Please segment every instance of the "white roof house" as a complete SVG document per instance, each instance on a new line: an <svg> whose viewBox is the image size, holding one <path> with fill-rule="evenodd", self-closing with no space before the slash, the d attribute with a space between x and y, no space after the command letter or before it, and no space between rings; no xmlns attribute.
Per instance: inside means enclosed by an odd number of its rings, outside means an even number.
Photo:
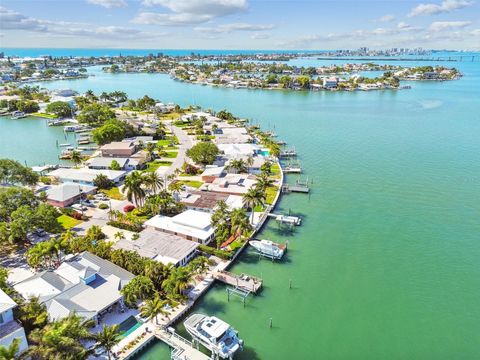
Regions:
<svg viewBox="0 0 480 360"><path fill-rule="evenodd" d="M82 194L88 195L94 193L97 187L87 185L83 185L70 183L61 184L50 186L45 190L46 195L49 202L56 206L67 206L74 202L78 200Z"/></svg>
<svg viewBox="0 0 480 360"><path fill-rule="evenodd" d="M19 339L20 342L19 347L19 353L21 353L27 349L28 345L24 329L19 322L15 321L13 314L13 310L17 305L15 301L2 290L0 288L0 346L9 347L14 339Z"/></svg>
<svg viewBox="0 0 480 360"><path fill-rule="evenodd" d="M97 175L101 174L105 175L109 179L117 184L121 182L124 178L126 174L126 171L108 170L103 170L83 168L78 169L70 168L59 168L47 174L48 176L52 176L60 179L60 181L65 183L70 182L83 184L88 185L94 185L94 180Z"/></svg>
<svg viewBox="0 0 480 360"><path fill-rule="evenodd" d="M58 269L40 272L14 285L15 290L27 299L33 296L38 296L41 302L45 304L51 320L58 320L75 313L86 320L91 319L98 320L98 315L118 302L123 307L123 297L120 290L133 279L134 275L112 263L88 252L74 256L63 262Z"/></svg>
<svg viewBox="0 0 480 360"><path fill-rule="evenodd" d="M255 176L246 174L228 174L223 177L217 178L211 183L204 183L199 189L203 191L208 191L225 193L233 195L242 195L244 194L257 183Z"/></svg>
<svg viewBox="0 0 480 360"><path fill-rule="evenodd" d="M113 246L114 248L137 252L140 256L149 258L160 262L166 265L170 264L182 266L187 264L196 254L196 250L199 245L198 243L192 241L186 240L180 236L158 231L151 229L146 229L139 233L140 237L136 240L122 239L116 242Z"/></svg>
<svg viewBox="0 0 480 360"><path fill-rule="evenodd" d="M246 156L253 155L262 149L257 145L248 143L244 144L218 144L217 146L221 152L222 151L226 156Z"/></svg>
<svg viewBox="0 0 480 360"><path fill-rule="evenodd" d="M209 241L213 239L214 231L213 227L211 225L211 214L209 213L190 209L173 217L157 215L145 222L144 224L157 230L184 237L188 240L192 240L204 244L208 243Z"/></svg>

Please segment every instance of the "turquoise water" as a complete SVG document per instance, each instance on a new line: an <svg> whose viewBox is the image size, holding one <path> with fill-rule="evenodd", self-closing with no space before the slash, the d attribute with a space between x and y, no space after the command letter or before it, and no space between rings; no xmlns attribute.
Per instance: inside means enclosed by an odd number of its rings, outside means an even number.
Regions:
<svg viewBox="0 0 480 360"><path fill-rule="evenodd" d="M98 92L120 89L137 98L145 94L186 105L194 103L218 110L224 108L261 124L264 129L272 130L291 145L295 145L305 172L313 182L311 195L289 195L282 198L277 212L286 212L290 209L303 217L303 225L292 233L285 233L271 221L260 237L280 241L290 240L287 259L281 263L260 260L249 251L242 255L233 270L263 277L266 286L259 296L250 297L245 308L238 299L227 300L224 286L217 285L202 300L194 311L216 315L233 325L245 341L246 347L238 359L480 359L480 310L478 303L480 296L480 200L480 68L479 63L447 63L458 67L466 74L460 81L412 83L412 90L375 92L319 93L224 89L173 82L167 75L127 74L101 74L89 79L43 84L51 88L71 87L82 92L90 88ZM151 348L142 358L167 359L168 349L159 345ZM18 146L26 153L39 157L35 147ZM22 130L18 130L8 134L18 134L17 144L21 142ZM288 176L288 181L293 182L297 176ZM274 328L268 328L271 317Z"/></svg>
<svg viewBox="0 0 480 360"><path fill-rule="evenodd" d="M143 324L134 317L135 316L130 316L119 325L119 329L122 338L126 337L142 325Z"/></svg>

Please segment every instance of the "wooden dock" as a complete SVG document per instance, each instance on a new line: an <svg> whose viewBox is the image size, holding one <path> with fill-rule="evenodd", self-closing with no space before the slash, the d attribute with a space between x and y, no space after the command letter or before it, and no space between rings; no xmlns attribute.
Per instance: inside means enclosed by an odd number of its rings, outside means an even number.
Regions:
<svg viewBox="0 0 480 360"><path fill-rule="evenodd" d="M301 223L302 219L299 217L288 215L277 214L273 213L269 213L269 215L268 216L273 218L280 223L282 223L290 225L294 225L298 226L302 224Z"/></svg>
<svg viewBox="0 0 480 360"><path fill-rule="evenodd" d="M175 333L174 328L169 328L166 330L162 329L158 329L155 331L155 335L158 339L162 341L171 347L171 360L207 360L211 358L203 353L196 347L194 343Z"/></svg>
<svg viewBox="0 0 480 360"><path fill-rule="evenodd" d="M261 288L263 284L263 280L249 275L243 274L239 275L235 274L225 271L220 271L215 274L215 279L216 279L226 284L245 291L253 293L257 293Z"/></svg>
<svg viewBox="0 0 480 360"><path fill-rule="evenodd" d="M309 193L309 186L299 185L284 184L282 187L282 193L296 192L299 193Z"/></svg>

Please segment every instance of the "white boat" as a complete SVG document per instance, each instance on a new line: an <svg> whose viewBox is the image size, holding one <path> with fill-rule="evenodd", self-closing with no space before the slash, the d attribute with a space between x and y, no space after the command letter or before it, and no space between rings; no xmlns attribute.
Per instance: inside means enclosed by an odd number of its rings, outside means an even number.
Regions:
<svg viewBox="0 0 480 360"><path fill-rule="evenodd" d="M72 145L68 143L67 143L62 143L57 146L62 147L68 147Z"/></svg>
<svg viewBox="0 0 480 360"><path fill-rule="evenodd" d="M279 244L273 242L269 240L253 240L248 243L257 250L261 255L274 259L281 259L285 252L287 246Z"/></svg>
<svg viewBox="0 0 480 360"><path fill-rule="evenodd" d="M64 126L64 131L67 132L75 132L75 131L83 129L83 126L81 125L66 125L68 126Z"/></svg>
<svg viewBox="0 0 480 360"><path fill-rule="evenodd" d="M231 359L236 352L243 347L243 340L239 339L238 334L230 325L216 317L199 314L193 314L184 321L184 325L189 334L215 354L224 359Z"/></svg>
<svg viewBox="0 0 480 360"><path fill-rule="evenodd" d="M20 111L13 111L11 115L11 119L16 119L25 118L27 116L24 112Z"/></svg>

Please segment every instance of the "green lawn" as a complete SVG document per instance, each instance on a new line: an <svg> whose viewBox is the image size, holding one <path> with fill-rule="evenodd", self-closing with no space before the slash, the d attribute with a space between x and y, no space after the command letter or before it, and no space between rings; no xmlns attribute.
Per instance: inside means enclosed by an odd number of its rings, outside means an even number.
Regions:
<svg viewBox="0 0 480 360"><path fill-rule="evenodd" d="M164 152L161 157L164 158L168 158L172 159L177 157L178 153L178 151L167 151L169 152Z"/></svg>
<svg viewBox="0 0 480 360"><path fill-rule="evenodd" d="M188 180L180 180L179 182L187 186L193 187L195 188L199 188L203 183L202 181Z"/></svg>
<svg viewBox="0 0 480 360"><path fill-rule="evenodd" d="M178 138L175 136L167 136L166 139L158 140L157 143L158 146L167 147L172 143L177 144L179 143Z"/></svg>
<svg viewBox="0 0 480 360"><path fill-rule="evenodd" d="M268 187L266 190L266 200L265 202L270 205L272 204L276 196L277 192L279 188L278 187L278 186L273 185L275 186Z"/></svg>
<svg viewBox="0 0 480 360"><path fill-rule="evenodd" d="M150 172L155 172L159 167L164 166L171 166L172 162L168 161L160 161L156 160L158 161L154 161L147 164L147 169L146 167L145 171Z"/></svg>
<svg viewBox="0 0 480 360"><path fill-rule="evenodd" d="M105 189L101 190L101 192L102 192L110 198L112 199L119 200L124 200L125 198L121 193L118 187L112 187L112 188L107 190Z"/></svg>
<svg viewBox="0 0 480 360"><path fill-rule="evenodd" d="M63 214L57 218L57 220L63 227L66 230L70 229L83 222L80 220L75 219L67 215Z"/></svg>
<svg viewBox="0 0 480 360"><path fill-rule="evenodd" d="M45 113L40 113L36 112L38 113L32 113L29 115L43 118L52 119L56 119L58 115Z"/></svg>
<svg viewBox="0 0 480 360"><path fill-rule="evenodd" d="M280 170L279 166L277 162L276 162L272 165L271 169L272 175L275 179L279 179L280 177Z"/></svg>

